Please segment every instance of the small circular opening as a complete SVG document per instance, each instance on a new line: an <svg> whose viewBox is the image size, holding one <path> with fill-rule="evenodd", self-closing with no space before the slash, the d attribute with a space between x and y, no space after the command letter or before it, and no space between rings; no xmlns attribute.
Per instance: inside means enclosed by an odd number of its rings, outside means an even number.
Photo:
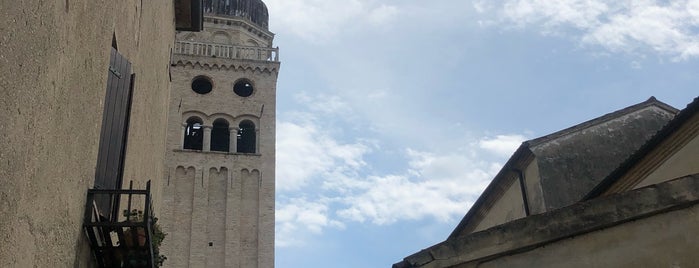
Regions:
<svg viewBox="0 0 699 268"><path fill-rule="evenodd" d="M193 91L199 94L206 94L212 91L212 83L207 77L199 76L201 77L196 77L193 81L191 86Z"/></svg>
<svg viewBox="0 0 699 268"><path fill-rule="evenodd" d="M254 89L250 81L244 79L235 83L234 88L234 93L242 97L248 97L252 95Z"/></svg>

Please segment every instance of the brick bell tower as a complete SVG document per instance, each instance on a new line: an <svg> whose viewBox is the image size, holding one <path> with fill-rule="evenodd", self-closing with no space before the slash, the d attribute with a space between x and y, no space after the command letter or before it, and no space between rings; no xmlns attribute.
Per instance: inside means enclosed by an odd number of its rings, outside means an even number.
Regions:
<svg viewBox="0 0 699 268"><path fill-rule="evenodd" d="M167 257L163 267L203 267L274 268L275 138L276 84L280 65L277 48L273 48L274 34L268 30L268 11L262 0L204 0L204 30L200 32L178 32L172 56L171 71L172 85L170 95L166 159L167 177L162 188L163 205L160 223L168 235L160 251Z"/></svg>

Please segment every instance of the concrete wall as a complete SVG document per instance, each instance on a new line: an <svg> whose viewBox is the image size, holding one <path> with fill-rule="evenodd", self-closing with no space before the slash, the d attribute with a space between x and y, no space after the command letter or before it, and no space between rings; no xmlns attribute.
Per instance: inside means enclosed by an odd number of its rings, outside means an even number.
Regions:
<svg viewBox="0 0 699 268"><path fill-rule="evenodd" d="M476 232L517 219L525 217L524 205L521 188L516 173L512 172L512 177L508 178L510 184L505 192L490 206L485 214L472 232ZM545 212L545 208L544 199L540 182L538 162L534 157L525 164L520 164L527 166L522 169L526 187L528 203L531 215Z"/></svg>
<svg viewBox="0 0 699 268"><path fill-rule="evenodd" d="M691 135L689 142L682 147L648 175L645 179L633 188L638 188L653 184L657 184L669 179L673 179L691 174L699 173L699 114L697 114L689 124L693 124L687 128L692 128L687 135Z"/></svg>
<svg viewBox="0 0 699 268"><path fill-rule="evenodd" d="M517 219L525 217L521 188L518 179L513 178L511 183L505 192L490 208L487 214L478 224L474 230L475 232L487 229L491 227Z"/></svg>
<svg viewBox="0 0 699 268"><path fill-rule="evenodd" d="M86 192L93 184L105 94L110 49L113 35L117 37L119 51L133 63L133 70L137 75L131 119L124 180L154 180L156 186L164 175L163 169L167 110L169 54L174 36L173 1L108 0L74 0L56 1L24 0L22 1L0 1L0 123L0 225L0 267L89 267L89 250L81 229Z"/></svg>
<svg viewBox="0 0 699 268"><path fill-rule="evenodd" d="M481 268L500 267L616 267L622 268L651 267L670 267L674 268L689 267L695 267L699 261L699 243L695 242L699 234L699 206L694 205L690 208L674 211L635 221L553 243L519 254L502 257L477 265L470 264L456 267L477 267Z"/></svg>
<svg viewBox="0 0 699 268"><path fill-rule="evenodd" d="M542 188L541 184L541 180L539 172L539 168L537 159L533 159L526 167L523 172L525 180L527 198L530 212L532 214L537 214L546 212L545 202Z"/></svg>

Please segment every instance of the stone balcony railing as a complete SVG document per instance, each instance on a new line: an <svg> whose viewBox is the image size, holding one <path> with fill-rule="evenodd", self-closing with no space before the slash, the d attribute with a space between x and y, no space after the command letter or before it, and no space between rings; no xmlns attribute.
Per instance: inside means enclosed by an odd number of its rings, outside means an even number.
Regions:
<svg viewBox="0 0 699 268"><path fill-rule="evenodd" d="M212 57L234 59L240 59L273 62L279 62L279 48L271 48L248 46L225 45L186 41L175 41L174 54L183 55L205 56Z"/></svg>

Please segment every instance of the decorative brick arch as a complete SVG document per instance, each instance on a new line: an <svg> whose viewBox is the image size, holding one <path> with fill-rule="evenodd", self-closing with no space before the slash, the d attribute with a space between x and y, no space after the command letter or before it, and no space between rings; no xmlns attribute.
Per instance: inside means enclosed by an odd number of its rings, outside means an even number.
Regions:
<svg viewBox="0 0 699 268"><path fill-rule="evenodd" d="M210 151L229 152L230 150L230 146L231 130L229 121L223 118L218 118L213 121L211 130L210 147Z"/></svg>
<svg viewBox="0 0 699 268"><path fill-rule="evenodd" d="M198 150L203 150L204 136L204 127L205 129L204 121L200 118L196 116L192 116L187 118L184 124L183 139L183 149Z"/></svg>

